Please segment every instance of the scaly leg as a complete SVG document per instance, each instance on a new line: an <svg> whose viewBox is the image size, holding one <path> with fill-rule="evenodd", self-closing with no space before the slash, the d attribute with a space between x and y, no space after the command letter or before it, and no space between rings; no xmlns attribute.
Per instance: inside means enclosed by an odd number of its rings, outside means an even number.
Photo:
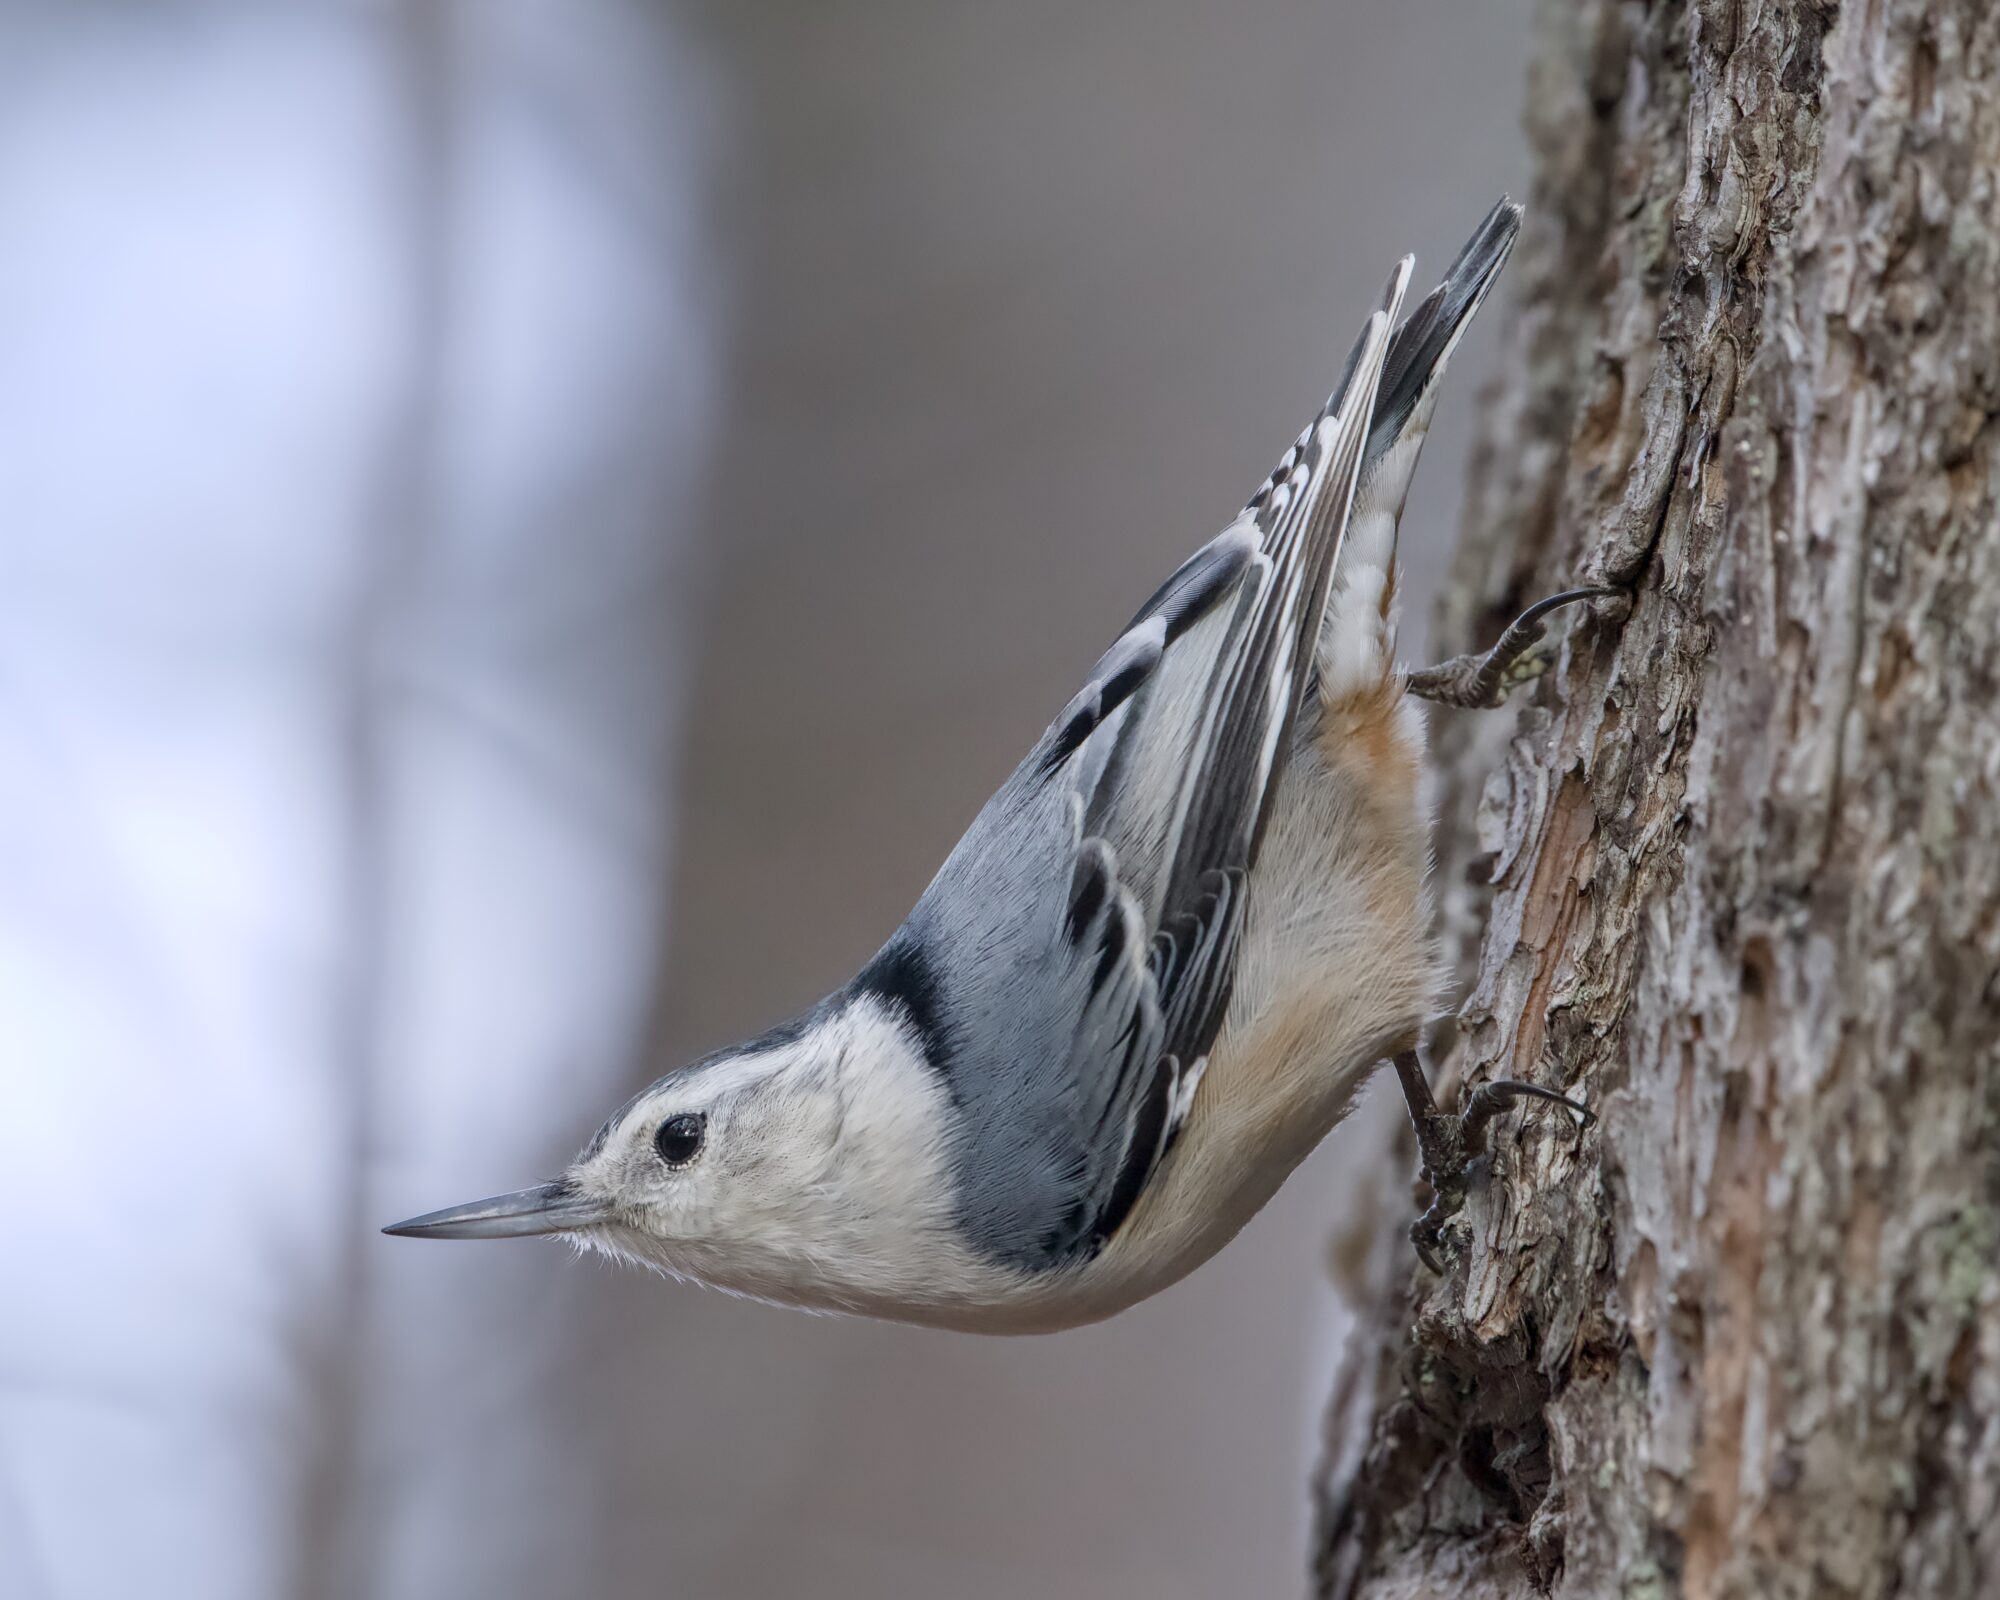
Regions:
<svg viewBox="0 0 2000 1600"><path fill-rule="evenodd" d="M1564 1106L1579 1117L1579 1133L1594 1121L1592 1113L1579 1103L1546 1088L1518 1080L1497 1080L1475 1089L1455 1115L1438 1109L1419 1055L1414 1049L1396 1054L1394 1063L1416 1133L1424 1178L1434 1192L1431 1206L1411 1227L1411 1239L1424 1264L1441 1275L1443 1268L1437 1253L1445 1224L1466 1199L1466 1167L1484 1150L1488 1125L1501 1110L1518 1100L1533 1098Z"/></svg>
<svg viewBox="0 0 2000 1600"><path fill-rule="evenodd" d="M1609 597L1625 592L1611 587L1582 587L1552 595L1527 608L1505 631L1498 642L1486 653L1462 655L1408 676L1407 693L1458 708L1487 709L1498 707L1513 688L1546 670L1547 660L1533 649L1544 638L1543 619L1556 609L1588 599Z"/></svg>

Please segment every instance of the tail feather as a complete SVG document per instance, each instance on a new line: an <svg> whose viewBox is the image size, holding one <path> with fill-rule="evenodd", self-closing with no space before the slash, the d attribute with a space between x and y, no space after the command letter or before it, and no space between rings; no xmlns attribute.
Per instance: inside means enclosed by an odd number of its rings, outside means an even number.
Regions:
<svg viewBox="0 0 2000 1600"><path fill-rule="evenodd" d="M1321 697L1334 700L1384 687L1394 670L1396 615L1396 543L1400 518L1450 357L1506 261L1520 227L1521 208L1504 199L1489 212L1438 285L1397 328L1386 359L1349 526L1318 642L1317 665Z"/></svg>
<svg viewBox="0 0 2000 1600"><path fill-rule="evenodd" d="M1503 198L1489 213L1458 254L1439 284L1394 331L1367 446L1369 466L1377 465L1410 429L1426 430L1439 383L1452 353L1508 258L1520 227L1522 208Z"/></svg>

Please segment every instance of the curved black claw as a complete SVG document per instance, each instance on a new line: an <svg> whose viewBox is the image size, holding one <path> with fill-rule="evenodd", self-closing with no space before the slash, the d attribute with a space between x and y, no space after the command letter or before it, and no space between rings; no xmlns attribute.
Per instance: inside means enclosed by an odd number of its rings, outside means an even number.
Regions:
<svg viewBox="0 0 2000 1600"><path fill-rule="evenodd" d="M1459 1117L1462 1151L1468 1159L1484 1149L1485 1130L1494 1117L1507 1106L1522 1099L1535 1099L1564 1107L1576 1115L1578 1136L1587 1130L1595 1120L1593 1113L1581 1103L1549 1089L1522 1080L1491 1080L1474 1091L1461 1108Z"/></svg>
<svg viewBox="0 0 2000 1600"><path fill-rule="evenodd" d="M1547 662L1534 649L1544 637L1543 619L1557 609L1589 599L1607 598L1626 593L1617 587L1589 586L1562 591L1532 604L1511 623L1494 646L1485 653L1458 656L1436 666L1410 674L1405 692L1438 703L1466 709L1492 709L1502 704L1510 690L1540 674Z"/></svg>
<svg viewBox="0 0 2000 1600"><path fill-rule="evenodd" d="M1422 1215L1410 1225L1409 1237L1420 1260L1434 1275L1443 1277L1445 1269L1439 1250L1442 1244L1444 1223L1449 1220L1440 1202L1435 1199Z"/></svg>
<svg viewBox="0 0 2000 1600"><path fill-rule="evenodd" d="M1433 1203L1412 1226L1409 1234L1421 1261L1435 1273L1442 1275L1441 1254L1445 1225L1462 1206L1466 1197L1468 1164L1484 1152L1489 1126L1498 1113L1518 1100L1533 1099L1562 1106L1578 1116L1578 1138L1596 1119L1586 1106L1555 1091L1520 1080L1493 1080L1469 1094L1455 1116L1438 1110L1416 1051L1406 1051L1395 1056L1395 1065L1417 1135L1424 1180L1433 1188Z"/></svg>

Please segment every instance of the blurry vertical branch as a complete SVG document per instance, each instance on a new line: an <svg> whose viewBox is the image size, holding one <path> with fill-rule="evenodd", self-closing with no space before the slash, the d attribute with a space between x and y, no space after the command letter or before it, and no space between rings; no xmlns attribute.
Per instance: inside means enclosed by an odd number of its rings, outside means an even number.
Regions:
<svg viewBox="0 0 2000 1600"><path fill-rule="evenodd" d="M1517 722L1441 725L1441 870L1467 988L1452 1066L1463 1082L1520 1074L1584 1095L1602 1119L1580 1143L1553 1117L1510 1122L1462 1219L1449 1278L1413 1277L1399 1236L1400 1174L1355 1266L1362 1327L1328 1421L1315 1580L1322 1595L1986 1596L2000 1591L2000 1144L2000 380L2000 19L1983 0L1657 4L1545 0L1529 116L1538 162L1507 381L1491 405L1447 630L1484 639L1525 599L1571 579L1633 583L1637 601L1624 623L1580 630Z"/></svg>
<svg viewBox="0 0 2000 1600"><path fill-rule="evenodd" d="M351 1516L369 1365L368 1277L362 1252L374 1237L368 1177L379 1155L384 977L394 957L389 896L394 815L391 738L398 656L435 513L453 259L452 167L455 88L453 0L401 0L383 37L389 112L399 118L401 137L388 143L382 235L400 254L387 271L401 287L404 329L400 395L385 411L367 517L352 552L346 628L337 675L346 838L338 1008L333 1018L331 1075L346 1118L346 1150L338 1172L347 1219L338 1284L311 1331L316 1410L310 1419L315 1470L300 1553L299 1593L316 1599L365 1589L365 1574L348 1568L357 1553L342 1533Z"/></svg>

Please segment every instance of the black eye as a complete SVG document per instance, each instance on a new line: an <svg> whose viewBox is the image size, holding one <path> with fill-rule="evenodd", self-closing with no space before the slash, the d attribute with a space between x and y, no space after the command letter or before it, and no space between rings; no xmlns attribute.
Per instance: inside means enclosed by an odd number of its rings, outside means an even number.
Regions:
<svg viewBox="0 0 2000 1600"><path fill-rule="evenodd" d="M654 1138L655 1149L663 1163L670 1168L684 1167L695 1159L703 1145L706 1117L698 1113L681 1113L670 1117L661 1124Z"/></svg>

